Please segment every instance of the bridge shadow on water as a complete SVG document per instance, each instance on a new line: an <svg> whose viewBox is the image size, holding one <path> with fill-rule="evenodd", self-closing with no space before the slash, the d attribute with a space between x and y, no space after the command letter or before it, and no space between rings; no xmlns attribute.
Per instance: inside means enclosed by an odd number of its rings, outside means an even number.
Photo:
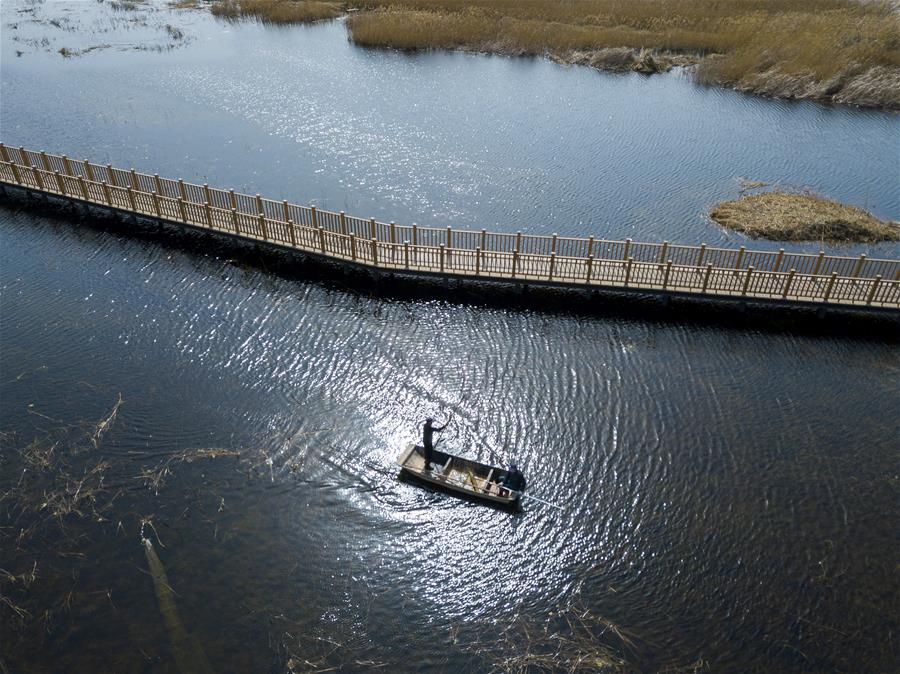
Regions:
<svg viewBox="0 0 900 674"><path fill-rule="evenodd" d="M668 324L690 324L745 332L788 333L810 337L833 337L900 342L900 312L861 310L838 306L785 304L741 298L719 299L671 293L611 289L562 287L486 279L481 280L441 277L423 274L377 270L348 262L338 262L260 242L254 242L220 233L118 212L7 187L0 195L0 206L32 213L81 228L131 237L183 252L227 259L239 266L254 268L290 281L312 284L378 301L433 302L583 317L587 319L606 318Z"/></svg>

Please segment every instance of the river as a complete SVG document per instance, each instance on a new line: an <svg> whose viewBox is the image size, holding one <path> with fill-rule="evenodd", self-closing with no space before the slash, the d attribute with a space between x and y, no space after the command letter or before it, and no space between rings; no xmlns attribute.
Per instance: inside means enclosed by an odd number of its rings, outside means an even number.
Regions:
<svg viewBox="0 0 900 674"><path fill-rule="evenodd" d="M1 659L11 671L294 672L317 670L475 672L536 662L542 652L609 662L610 671L890 671L897 666L898 354L896 340L759 329L376 296L272 271L264 262L203 237L165 238L31 212L0 203L0 570ZM610 75L536 60L439 53L412 55L353 48L341 22L289 29L220 22L197 10L112 10L107 4L50 1L2 4L2 141L401 222L744 246L703 216L711 202L738 195L740 177L804 186L898 219L897 115L767 100L693 85L685 73L656 77ZM519 516L471 504L400 481L393 460L426 414L454 417L444 444L484 461L518 460L535 495L560 507L531 502ZM897 244L827 249L896 257ZM68 59L56 51L113 45ZM158 570L141 538L150 540L165 573Z"/></svg>

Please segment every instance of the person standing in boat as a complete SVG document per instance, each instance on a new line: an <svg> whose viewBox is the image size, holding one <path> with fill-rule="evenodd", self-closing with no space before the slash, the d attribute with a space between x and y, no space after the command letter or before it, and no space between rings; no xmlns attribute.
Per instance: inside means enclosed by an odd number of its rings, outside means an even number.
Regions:
<svg viewBox="0 0 900 674"><path fill-rule="evenodd" d="M433 426L434 418L427 417L423 426L423 444L425 463L425 469L430 471L430 466L433 456L434 443L433 442L433 434L444 430L450 422L450 418L443 426Z"/></svg>
<svg viewBox="0 0 900 674"><path fill-rule="evenodd" d="M523 492L526 486L526 480L522 472L518 468L515 463L509 465L509 468L501 482L501 488L505 491Z"/></svg>

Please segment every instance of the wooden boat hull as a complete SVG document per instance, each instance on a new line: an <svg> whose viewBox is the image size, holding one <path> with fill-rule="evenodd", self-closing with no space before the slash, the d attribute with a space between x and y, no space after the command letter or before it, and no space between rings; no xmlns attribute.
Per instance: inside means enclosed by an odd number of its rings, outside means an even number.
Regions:
<svg viewBox="0 0 900 674"><path fill-rule="evenodd" d="M440 451L434 450L432 458L432 470L426 470L423 448L409 442L396 460L401 469L401 473L449 492L502 507L511 508L519 508L520 494L501 488L497 481L506 473L503 469Z"/></svg>

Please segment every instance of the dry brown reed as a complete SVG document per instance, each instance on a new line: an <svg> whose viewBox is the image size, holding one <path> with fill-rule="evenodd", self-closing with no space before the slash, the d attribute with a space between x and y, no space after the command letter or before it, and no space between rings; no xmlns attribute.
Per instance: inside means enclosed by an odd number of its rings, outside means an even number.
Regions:
<svg viewBox="0 0 900 674"><path fill-rule="evenodd" d="M755 237L782 241L820 241L832 243L892 241L900 240L900 223L882 221L860 208L836 202L813 195L774 191L742 197L738 200L722 202L712 209L709 216L723 226Z"/></svg>
<svg viewBox="0 0 900 674"><path fill-rule="evenodd" d="M214 15L230 19L237 19L243 17L255 18L267 23L279 24L306 23L336 18L343 13L343 5L339 3L325 2L313 0L220 0L211 6L211 11Z"/></svg>
<svg viewBox="0 0 900 674"><path fill-rule="evenodd" d="M363 0L352 5L366 10L347 19L352 38L359 45L411 49L444 48L520 54L549 55L572 62L588 62L590 52L612 49L629 49L635 66L643 49L663 59L653 67L638 65L644 71L667 69L666 55L678 54L702 61L697 72L699 80L777 96L825 99L900 109L900 19L889 0L736 0L576 0L549 3L542 0ZM603 58L593 65L603 66Z"/></svg>

